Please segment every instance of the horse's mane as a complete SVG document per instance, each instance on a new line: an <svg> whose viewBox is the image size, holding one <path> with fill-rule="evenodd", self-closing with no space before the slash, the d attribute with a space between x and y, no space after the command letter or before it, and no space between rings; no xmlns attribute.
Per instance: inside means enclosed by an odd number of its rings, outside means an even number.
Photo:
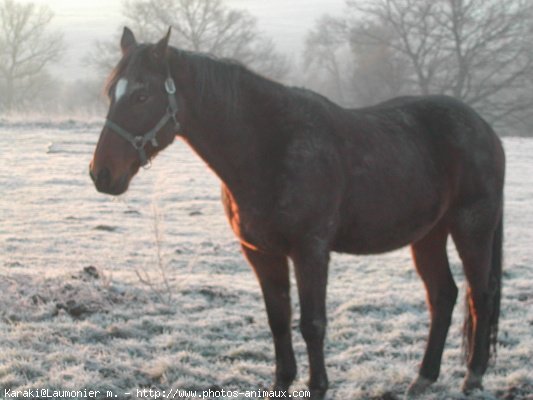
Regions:
<svg viewBox="0 0 533 400"><path fill-rule="evenodd" d="M200 110L216 102L217 106L224 111L224 116L230 118L240 118L245 114L245 110L251 101L249 95L253 92L255 104L259 99L256 94L263 93L274 93L282 91L287 95L282 84L273 81L255 72L237 60L226 58L221 58L208 54L173 49L185 59L193 72L194 83L198 96L198 106Z"/></svg>
<svg viewBox="0 0 533 400"><path fill-rule="evenodd" d="M198 95L199 107L204 107L210 102L215 101L219 103L223 103L225 109L232 114L238 112L239 107L242 103L242 96L243 82L253 80L254 76L261 80L259 76L248 69L242 64L235 60L217 57L209 54L192 52L174 49L180 57L185 60L193 74L194 85Z"/></svg>

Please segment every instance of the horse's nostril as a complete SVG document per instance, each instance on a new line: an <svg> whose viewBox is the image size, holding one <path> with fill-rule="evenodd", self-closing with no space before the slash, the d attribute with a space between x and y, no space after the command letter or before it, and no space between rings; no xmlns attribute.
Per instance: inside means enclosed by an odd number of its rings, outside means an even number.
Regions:
<svg viewBox="0 0 533 400"><path fill-rule="evenodd" d="M102 168L99 172L97 178L97 185L98 185L102 187L109 187L111 179L111 175L109 169L105 168Z"/></svg>
<svg viewBox="0 0 533 400"><path fill-rule="evenodd" d="M98 190L106 192L109 190L111 183L111 176L109 171L107 168L103 168L103 169L99 171L97 178L96 187L97 185Z"/></svg>

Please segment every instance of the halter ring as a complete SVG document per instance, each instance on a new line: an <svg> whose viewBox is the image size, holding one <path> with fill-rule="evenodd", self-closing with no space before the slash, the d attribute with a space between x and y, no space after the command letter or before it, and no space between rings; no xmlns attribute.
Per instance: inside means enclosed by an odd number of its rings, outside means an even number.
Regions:
<svg viewBox="0 0 533 400"><path fill-rule="evenodd" d="M143 148L144 146L144 137L142 136L135 136L133 139L132 143L134 148L138 150Z"/></svg>
<svg viewBox="0 0 533 400"><path fill-rule="evenodd" d="M165 80L165 89L168 94L174 94L176 93L176 89L175 84L172 78L171 79L170 77Z"/></svg>

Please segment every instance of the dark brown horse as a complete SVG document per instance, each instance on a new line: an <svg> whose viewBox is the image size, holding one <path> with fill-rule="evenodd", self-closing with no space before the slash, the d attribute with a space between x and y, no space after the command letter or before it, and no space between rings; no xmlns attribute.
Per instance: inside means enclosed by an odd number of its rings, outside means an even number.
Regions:
<svg viewBox="0 0 533 400"><path fill-rule="evenodd" d="M410 244L418 273L425 284L431 319L428 343L418 376L408 390L408 396L415 396L437 379L457 291L447 258L446 243L450 233L462 260L468 287L465 329L468 371L463 386L465 392L481 387L491 348L496 340L500 302L502 263L502 209L505 160L501 142L488 124L468 106L452 98L441 96L399 98L370 108L347 110L308 90L283 86L252 73L242 65L168 47L169 34L155 45L137 43L131 31L125 27L121 43L123 57L109 79L110 108L89 171L98 191L115 195L123 193L140 167L171 143L176 135L181 136L221 179L226 215L262 287L275 348L276 368L274 388L287 391L297 372L291 337L291 312L289 296L289 259L293 261L301 307L301 331L307 345L310 367L310 385L312 399L323 399L328 386L323 349L326 326L326 291L330 251L358 254L381 253Z"/></svg>

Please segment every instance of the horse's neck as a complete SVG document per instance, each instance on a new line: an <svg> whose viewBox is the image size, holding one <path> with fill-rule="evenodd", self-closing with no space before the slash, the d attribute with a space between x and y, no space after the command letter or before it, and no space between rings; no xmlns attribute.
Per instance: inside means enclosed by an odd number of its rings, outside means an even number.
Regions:
<svg viewBox="0 0 533 400"><path fill-rule="evenodd" d="M229 112L225 107L224 99L210 98L201 101L203 108L197 117L191 120L184 137L192 148L208 165L218 176L236 199L246 201L254 196L260 196L263 191L261 186L269 184L270 177L266 176L269 172L265 170L265 149L275 134L265 135L265 121L254 117L252 107L257 106L251 102L237 104L240 109L235 112ZM258 87L241 87L243 94L246 98L258 96L257 102L275 104L276 100L265 102L265 97L274 96L278 93L274 89L270 94L268 85L262 84ZM200 104L200 98L193 98L188 100ZM252 81L249 85L253 85L253 76ZM269 110L264 110L267 115Z"/></svg>

